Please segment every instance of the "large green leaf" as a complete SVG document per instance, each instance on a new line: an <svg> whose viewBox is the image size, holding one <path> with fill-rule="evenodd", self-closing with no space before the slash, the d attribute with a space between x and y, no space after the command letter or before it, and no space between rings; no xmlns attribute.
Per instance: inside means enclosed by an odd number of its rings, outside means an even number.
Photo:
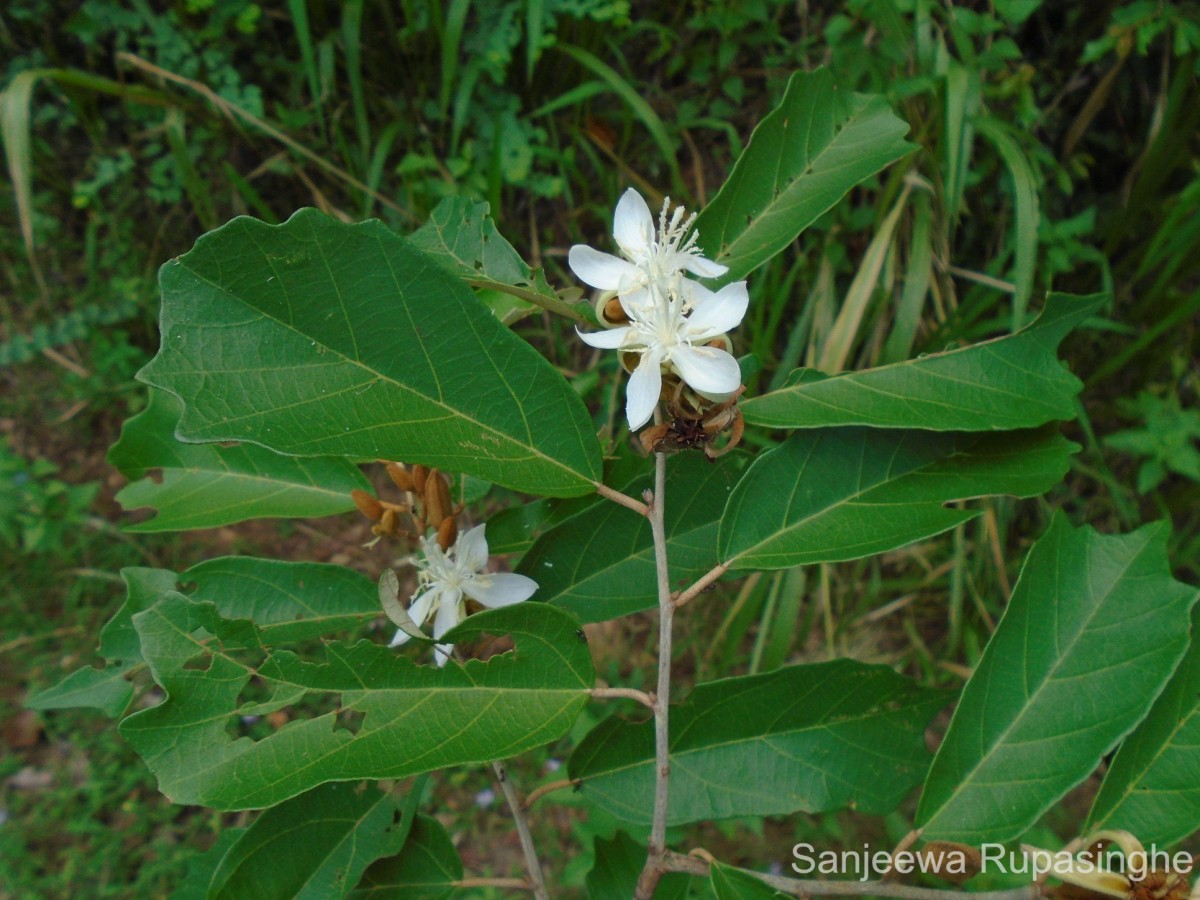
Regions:
<svg viewBox="0 0 1200 900"><path fill-rule="evenodd" d="M542 604L525 603L472 616L445 636L452 643L487 632L513 635L517 652L440 668L418 664L381 644L330 642L323 647L324 662L308 661L287 650L266 654L260 629L248 619L224 619L212 602L195 602L174 590L134 618L144 657L168 698L159 705L125 718L120 729L158 777L160 789L175 802L202 804L226 810L271 806L325 782L400 777L446 766L506 757L556 739L568 730L587 699L594 678L588 646L577 634L578 622L567 613ZM263 714L299 703L311 710L316 703L331 711L296 720L264 738L236 737L243 714Z"/></svg>
<svg viewBox="0 0 1200 900"><path fill-rule="evenodd" d="M617 831L610 841L598 837L594 839L594 866L586 875L585 883L589 900L607 900L634 896L638 879L648 856L647 847L622 831ZM654 900L683 900L687 897L691 879L683 873L667 873L661 880L654 894Z"/></svg>
<svg viewBox="0 0 1200 900"><path fill-rule="evenodd" d="M600 472L600 452L589 415L572 387L536 351L497 320L458 277L376 221L347 226L312 210L302 210L280 227L241 217L201 238L191 251L165 265L159 274L163 294L161 349L138 377L183 399L184 409L176 434L186 441L245 440L288 455L394 459L463 472L519 490L559 497L589 493Z"/></svg>
<svg viewBox="0 0 1200 900"><path fill-rule="evenodd" d="M512 246L498 232L489 213L489 204L460 197L442 199L424 225L410 236L411 243L438 260L476 288L499 290L582 324L592 324L593 320L583 310L590 310L590 305L565 303L548 284L543 273L528 266Z"/></svg>
<svg viewBox="0 0 1200 900"><path fill-rule="evenodd" d="M713 861L710 867L710 884L716 900L775 900L789 896L776 890L749 872Z"/></svg>
<svg viewBox="0 0 1200 900"><path fill-rule="evenodd" d="M996 494L1026 497L1045 492L1062 478L1075 445L1048 429L991 434L834 428L796 432L780 446L760 455L731 494L720 528L720 558L734 569L781 569L814 562L848 560L882 552L940 533L979 514L979 509L947 508L948 502Z"/></svg>
<svg viewBox="0 0 1200 900"><path fill-rule="evenodd" d="M539 582L538 599L568 609L586 622L602 621L657 606L657 587L653 540L647 518L615 503L605 502L602 506L585 509L543 534L523 557L517 571ZM676 455L669 460L666 489L665 526L673 588L684 588L717 564L717 528L727 499L747 461L743 454L727 455L714 464L698 453ZM640 496L643 490L652 486L652 475L630 483L623 490L629 496Z"/></svg>
<svg viewBox="0 0 1200 900"><path fill-rule="evenodd" d="M101 630L98 652L105 662L103 669L85 665L68 675L63 681L38 693L25 702L33 709L96 708L111 718L116 718L124 712L133 696L132 674L143 665L140 646L133 622L133 615L151 606L166 592L174 588L177 581L176 573L166 570L133 567L122 570L121 575L126 585L126 598L114 616Z"/></svg>
<svg viewBox="0 0 1200 900"><path fill-rule="evenodd" d="M923 777L929 760L922 733L929 718L947 701L943 695L921 688L887 668L841 659L826 663L788 667L760 675L726 679L699 685L685 703L670 709L670 799L667 822L677 824L743 815L783 815L799 810L818 812L849 807L868 813L889 813ZM647 824L651 818L655 776L654 724L649 720L634 724L614 715L588 733L568 762L572 778L582 779L583 796L624 820Z"/></svg>
<svg viewBox="0 0 1200 900"><path fill-rule="evenodd" d="M353 785L328 783L263 812L235 844L227 850L209 881L207 896L213 900L238 900L242 898L320 900L345 897L373 861L399 853L405 842L406 832L401 826L400 808L395 798L374 788L359 789Z"/></svg>
<svg viewBox="0 0 1200 900"><path fill-rule="evenodd" d="M827 69L794 73L779 105L759 123L725 184L697 218L696 229L707 256L730 267L722 282L737 281L781 250L854 187L915 148L903 140L910 126L891 111L884 97L840 93Z"/></svg>
<svg viewBox="0 0 1200 900"><path fill-rule="evenodd" d="M1200 607L1196 607L1192 623L1192 644L1167 685L1142 723L1126 738L1113 759L1090 812L1086 832L1109 827L1133 832L1145 845L1168 846L1200 829Z"/></svg>
<svg viewBox="0 0 1200 900"><path fill-rule="evenodd" d="M748 423L781 428L811 428L835 425L866 425L882 428L918 428L941 431L985 431L1034 427L1050 421L1075 418L1075 398L1082 384L1057 359L1056 350L1068 332L1107 301L1106 294L1085 297L1051 294L1041 315L1022 331L976 345L880 367L830 377L811 369L795 370L784 388L744 401L741 407Z"/></svg>
<svg viewBox="0 0 1200 900"><path fill-rule="evenodd" d="M916 818L925 838L977 844L1015 839L1067 791L1093 771L1103 756L1145 715L1187 647L1190 609L1199 592L1172 579L1166 556L1167 524L1152 524L1126 536L1105 537L1088 528L1073 529L1060 512L1030 553L1003 617L963 695L927 779Z"/></svg>
<svg viewBox="0 0 1200 900"><path fill-rule="evenodd" d="M207 528L262 517L315 517L342 513L355 507L349 492L370 487L357 466L342 458L304 458L283 456L256 445L187 444L175 439L174 432L183 410L182 402L170 393L151 389L147 409L124 423L119 441L110 450L108 461L134 482L121 489L116 498L126 510L155 506L158 515L146 521L125 527L130 532L153 532Z"/></svg>
<svg viewBox="0 0 1200 900"><path fill-rule="evenodd" d="M452 896L455 892L454 883L463 878L463 865L452 840L442 825L434 818L418 814L414 819L401 852L393 857L378 861L369 868L356 889L349 896L355 900L441 900Z"/></svg>

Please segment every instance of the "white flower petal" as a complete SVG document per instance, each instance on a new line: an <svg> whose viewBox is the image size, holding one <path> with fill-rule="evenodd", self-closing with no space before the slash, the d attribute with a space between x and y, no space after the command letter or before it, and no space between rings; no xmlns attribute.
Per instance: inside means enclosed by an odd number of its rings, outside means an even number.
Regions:
<svg viewBox="0 0 1200 900"><path fill-rule="evenodd" d="M660 367L664 352L660 347L645 353L630 378L627 389L627 417L631 430L636 430L649 421L659 400L662 386Z"/></svg>
<svg viewBox="0 0 1200 900"><path fill-rule="evenodd" d="M615 210L613 235L618 245L627 256L635 258L645 253L654 239L654 225L652 213L643 197L633 188L628 188L620 199Z"/></svg>
<svg viewBox="0 0 1200 900"><path fill-rule="evenodd" d="M747 310L749 301L746 281L726 285L716 293L699 284L692 284L689 295L694 308L686 321L685 332L688 339L695 341L704 341L730 331L740 324Z"/></svg>
<svg viewBox="0 0 1200 900"><path fill-rule="evenodd" d="M461 620L461 606L462 592L458 588L442 588L442 595L435 619L433 630L433 637L438 640L448 631L458 624Z"/></svg>
<svg viewBox="0 0 1200 900"><path fill-rule="evenodd" d="M488 548L484 533L486 527L483 523L458 536L455 546L456 559L471 572L478 572L486 566L488 561Z"/></svg>
<svg viewBox="0 0 1200 900"><path fill-rule="evenodd" d="M389 648L396 648L406 643L410 638L410 636L402 630L398 630L396 634L389 644L388 643Z"/></svg>
<svg viewBox="0 0 1200 900"><path fill-rule="evenodd" d="M708 278L717 277L724 274L728 271L728 267L717 263L700 256L689 255L682 265L684 269L700 277Z"/></svg>
<svg viewBox="0 0 1200 900"><path fill-rule="evenodd" d="M723 350L709 347L694 347L686 345L680 345L672 349L671 363L684 381L698 392L720 394L733 392L740 386L741 380L740 369L736 360Z"/></svg>
<svg viewBox="0 0 1200 900"><path fill-rule="evenodd" d="M436 664L439 668L444 667L446 663L451 657L453 646L452 644L434 644L434 656Z"/></svg>
<svg viewBox="0 0 1200 900"><path fill-rule="evenodd" d="M513 573L499 573L480 576L463 583L462 589L465 594L488 608L499 608L527 600L537 590L538 584L528 577Z"/></svg>
<svg viewBox="0 0 1200 900"><path fill-rule="evenodd" d="M628 325L603 331L587 333L576 330L579 337L590 346L602 349L616 349L622 346L632 330Z"/></svg>
<svg viewBox="0 0 1200 900"><path fill-rule="evenodd" d="M439 586L435 586L418 597L412 602L408 610L410 618L417 627L422 627L429 616L438 597L443 588Z"/></svg>
<svg viewBox="0 0 1200 900"><path fill-rule="evenodd" d="M575 245L570 248L568 260L570 268L579 279L592 287L604 290L615 290L620 288L623 278L627 284L642 279L641 271L634 265L613 255L604 253L586 245Z"/></svg>

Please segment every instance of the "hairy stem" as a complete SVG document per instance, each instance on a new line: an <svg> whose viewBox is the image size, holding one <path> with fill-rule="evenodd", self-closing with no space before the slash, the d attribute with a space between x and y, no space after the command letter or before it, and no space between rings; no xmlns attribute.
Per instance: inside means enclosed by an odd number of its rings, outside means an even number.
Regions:
<svg viewBox="0 0 1200 900"><path fill-rule="evenodd" d="M728 569L727 564L719 564L702 576L692 585L677 596L673 602L673 606L677 609L689 602L718 580Z"/></svg>
<svg viewBox="0 0 1200 900"><path fill-rule="evenodd" d="M593 482L593 486L600 495L640 514L650 516L649 506L623 493L600 482Z"/></svg>
<svg viewBox="0 0 1200 900"><path fill-rule="evenodd" d="M669 710L672 652L672 623L675 606L671 595L664 520L666 456L662 453L655 453L655 487L653 495L647 497L655 554L659 607L658 677L654 707L656 760L654 805L647 860L638 882L635 897L639 900L651 900L664 871L666 823L669 794Z"/></svg>
<svg viewBox="0 0 1200 900"><path fill-rule="evenodd" d="M610 687L594 688L588 693L594 699L632 699L653 711L655 707L655 696L633 688Z"/></svg>
<svg viewBox="0 0 1200 900"><path fill-rule="evenodd" d="M955 889L939 889L882 881L834 881L794 879L746 870L739 870L761 881L773 889L790 896L806 898L860 896L901 898L899 900L1035 900L1041 896L1041 889L1035 884L1004 890L974 892ZM667 871L681 872L698 877L709 877L710 865L707 859L697 855L687 855L666 851L660 865Z"/></svg>
<svg viewBox="0 0 1200 900"><path fill-rule="evenodd" d="M496 761L491 764L502 791L513 815L526 865L528 876L528 886L537 900L549 900L540 864L528 825L523 804L515 789L509 780L507 770L502 762Z"/></svg>

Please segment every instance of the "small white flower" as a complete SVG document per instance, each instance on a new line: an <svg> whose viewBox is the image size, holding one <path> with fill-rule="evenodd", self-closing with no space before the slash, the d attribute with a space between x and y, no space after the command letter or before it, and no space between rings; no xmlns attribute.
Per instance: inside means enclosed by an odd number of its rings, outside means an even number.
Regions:
<svg viewBox="0 0 1200 900"><path fill-rule="evenodd" d="M657 233L647 204L632 188L621 197L614 216L614 236L624 259L579 244L570 249L569 266L582 281L601 290L614 290L630 323L595 333L580 333L580 338L593 347L643 354L629 381L626 412L630 428L636 430L650 419L661 395L663 366L674 372L699 395L719 403L731 398L742 382L737 361L723 349L706 345L738 325L745 314L749 300L745 281L729 284L715 292L681 275L684 271L707 278L724 274L728 269L703 257L696 246L697 234L688 235L695 215L684 220L681 207L668 218L668 203L664 204Z"/></svg>
<svg viewBox="0 0 1200 900"><path fill-rule="evenodd" d="M418 628L433 617L433 639L438 640L466 617L465 598L470 598L489 608L499 608L527 600L537 589L537 584L530 578L512 573L484 573L489 557L484 531L486 526L481 524L461 535L448 551L443 551L434 538L422 539L423 558L414 560L418 576L418 584L408 609L409 616ZM446 664L452 644L435 645L435 658L439 666ZM400 629L389 646L396 647L405 643L411 635Z"/></svg>
<svg viewBox="0 0 1200 900"><path fill-rule="evenodd" d="M697 245L697 233L687 236L696 214L684 219L684 210L679 206L668 220L669 198L663 204L657 234L651 213L644 199L631 187L623 194L615 210L613 235L624 259L600 251L586 245L575 245L570 249L568 262L575 275L594 288L617 291L621 297L629 297L636 306L643 300L638 296L653 284L669 293L678 290L682 270L704 278L722 276L728 269L703 257Z"/></svg>
<svg viewBox="0 0 1200 900"><path fill-rule="evenodd" d="M737 361L726 350L705 345L739 324L749 306L745 282L737 282L714 292L698 284L692 284L690 308L681 297L669 297L655 287L647 290L648 302L635 306L622 299L622 305L630 319L630 324L595 333L578 333L585 342L597 348L639 352L643 356L629 379L626 410L630 428L636 430L650 419L659 399L662 383L662 366L667 365L700 395L718 402L728 399L740 387L741 375Z"/></svg>

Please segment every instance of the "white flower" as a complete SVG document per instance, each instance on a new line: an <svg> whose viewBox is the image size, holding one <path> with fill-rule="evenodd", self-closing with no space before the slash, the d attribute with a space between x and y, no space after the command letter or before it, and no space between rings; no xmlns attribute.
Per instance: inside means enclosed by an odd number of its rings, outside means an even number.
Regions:
<svg viewBox="0 0 1200 900"><path fill-rule="evenodd" d="M575 245L570 249L568 261L573 273L588 285L603 290L613 290L637 304L642 302L638 295L652 285L657 285L668 293L679 290L682 270L704 278L722 276L728 269L703 257L697 245L697 233L688 234L696 215L683 219L684 211L680 206L668 220L669 197L665 202L660 215L657 235L651 213L645 200L632 187L623 194L615 209L613 234L624 260L585 245Z"/></svg>
<svg viewBox="0 0 1200 900"><path fill-rule="evenodd" d="M422 539L423 559L414 560L417 569L418 583L407 613L418 628L430 618L434 618L433 637L438 640L466 617L465 596L489 608L499 608L527 600L537 589L537 584L531 578L511 573L484 573L489 557L484 531L486 526L481 524L459 536L455 544L447 551L442 550L435 539ZM438 666L444 665L449 655L451 644L436 644L435 656ZM389 646L396 647L406 642L411 635L400 629Z"/></svg>
<svg viewBox="0 0 1200 900"><path fill-rule="evenodd" d="M714 292L698 284L690 284L691 306L681 297L669 297L655 287L645 292L649 299L640 305L632 305L622 297L622 305L630 319L630 324L595 333L579 333L582 340L597 348L640 352L643 356L629 379L626 410L630 428L636 430L651 418L661 392L663 365L667 365L698 393L717 402L727 400L740 387L741 375L737 361L723 349L707 346L706 342L715 339L740 323L749 304L745 282L737 282Z"/></svg>
<svg viewBox="0 0 1200 900"><path fill-rule="evenodd" d="M656 233L648 205L632 188L621 197L614 216L614 235L624 259L579 244L571 248L568 262L577 276L592 287L615 291L630 324L595 333L580 333L580 338L593 347L643 354L629 381L626 410L630 428L636 430L650 420L661 394L663 366L674 372L699 395L719 403L730 398L742 383L737 361L723 349L706 345L738 325L745 314L749 300L745 281L729 284L715 292L681 275L685 271L708 278L724 274L728 268L705 259L696 246L697 234L687 235L695 216L684 219L681 207L669 219L665 202Z"/></svg>

